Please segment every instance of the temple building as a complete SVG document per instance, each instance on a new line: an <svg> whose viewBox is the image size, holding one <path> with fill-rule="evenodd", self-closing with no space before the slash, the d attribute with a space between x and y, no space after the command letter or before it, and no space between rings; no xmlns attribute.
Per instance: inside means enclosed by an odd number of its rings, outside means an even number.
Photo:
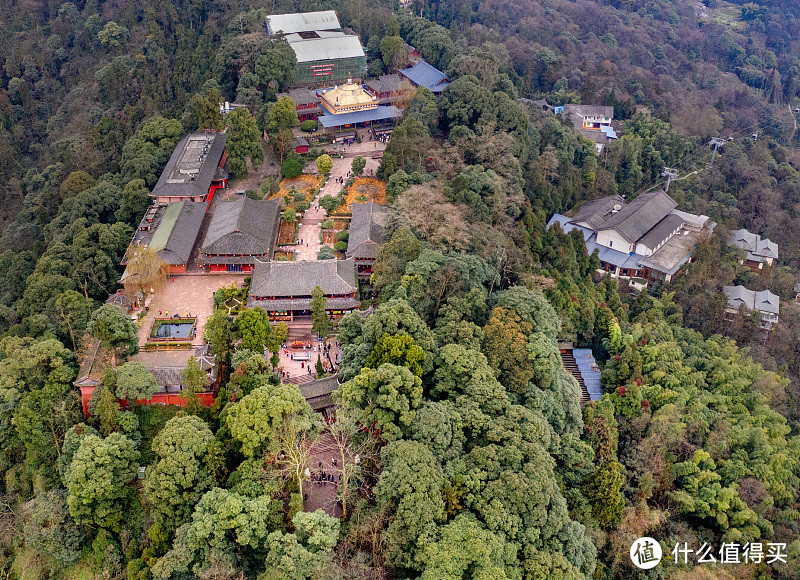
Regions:
<svg viewBox="0 0 800 580"><path fill-rule="evenodd" d="M381 246L385 240L385 230L389 217L388 208L372 201L368 203L353 203L351 207L352 217L349 229L348 245L346 253L347 257L353 259L357 269L357 273L360 278L368 279L371 275L374 262L378 255Z"/></svg>
<svg viewBox="0 0 800 580"><path fill-rule="evenodd" d="M296 261L257 261L253 271L248 300L248 307L259 307L267 311L272 319L283 319L292 320L296 317L311 315L312 291L319 285L327 299L326 310L332 318L337 318L359 307L360 303L357 297L358 287L354 259L342 260Z"/></svg>
<svg viewBox="0 0 800 580"><path fill-rule="evenodd" d="M379 103L377 98L365 90L362 86L352 83L352 79L348 79L348 83L328 90L323 93L321 99L321 105L329 114L339 114L374 109L378 107Z"/></svg>
<svg viewBox="0 0 800 580"><path fill-rule="evenodd" d="M357 127L372 127L378 129L393 126L402 115L399 109L393 105L381 105L378 98L360 85L354 84L350 78L347 84L333 88L323 93L321 97L321 105L325 113L318 118L319 123L326 131L334 133L345 131L353 132Z"/></svg>
<svg viewBox="0 0 800 580"><path fill-rule="evenodd" d="M398 71L401 76L406 78L416 87L424 86L434 94L438 97L449 84L449 80L446 74L432 66L424 60L419 60L414 66Z"/></svg>
<svg viewBox="0 0 800 580"><path fill-rule="evenodd" d="M157 251L159 257L168 264L167 274L181 274L185 272L205 215L206 207L205 203L199 202L183 201L175 204L155 204L148 208L139 225L121 263L126 266L131 254L137 246L148 247ZM130 297L138 291L139 285L134 274L126 267L120 280L125 288L125 294Z"/></svg>
<svg viewBox="0 0 800 580"><path fill-rule="evenodd" d="M207 132L187 135L179 142L154 188L150 194L157 202L170 203L183 201L210 202L215 190L226 186L228 175L224 169L227 158L226 144L227 134L223 133Z"/></svg>
<svg viewBox="0 0 800 580"><path fill-rule="evenodd" d="M197 263L206 266L213 272L251 272L257 260L272 260L280 222L280 201L276 199L256 201L243 195L235 199L218 202L207 231L200 247Z"/></svg>

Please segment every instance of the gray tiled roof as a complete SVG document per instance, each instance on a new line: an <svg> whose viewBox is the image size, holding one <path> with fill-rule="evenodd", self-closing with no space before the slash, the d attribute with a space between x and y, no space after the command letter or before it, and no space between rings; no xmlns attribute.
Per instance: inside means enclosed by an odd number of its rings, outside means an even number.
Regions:
<svg viewBox="0 0 800 580"><path fill-rule="evenodd" d="M278 232L280 201L276 199L256 201L245 196L240 196L233 200L218 202L200 251L205 255L270 255ZM217 263L216 259L211 260Z"/></svg>
<svg viewBox="0 0 800 580"><path fill-rule="evenodd" d="M778 259L778 244L757 234L752 233L745 229L741 229L730 232L729 245L734 245L748 252L748 260L759 261L765 258Z"/></svg>
<svg viewBox="0 0 800 580"><path fill-rule="evenodd" d="M227 133L217 133L203 134L197 133L187 135L179 142L152 192L150 196L170 196L174 197L183 196L203 196L207 194L211 184L215 177L217 168L223 154L227 140ZM185 149L190 140L206 136L213 139L194 179L179 180L174 179L180 174L179 164L185 162L182 158Z"/></svg>
<svg viewBox="0 0 800 580"><path fill-rule="evenodd" d="M624 238L630 242L635 243L675 208L678 204L663 191L657 191L640 195L633 201L624 205L621 210L607 218L600 229L604 230L611 229L617 232Z"/></svg>
<svg viewBox="0 0 800 580"><path fill-rule="evenodd" d="M347 252L347 256L359 259L375 259L385 238L385 228L388 222L389 216L388 208L384 205L377 204L372 201L368 203L353 203L351 207L352 215L349 233Z"/></svg>
<svg viewBox="0 0 800 580"><path fill-rule="evenodd" d="M377 79L370 80L366 82L366 86L376 93L381 93L394 92L400 90L401 78L396 74L389 75L382 75Z"/></svg>
<svg viewBox="0 0 800 580"><path fill-rule="evenodd" d="M599 229L604 225L606 216L618 205L621 210L625 203L625 199L618 195L614 195L601 198L584 203L574 214L571 218L571 221L577 224L586 223L587 226L595 230Z"/></svg>
<svg viewBox="0 0 800 580"><path fill-rule="evenodd" d="M653 251L658 245L666 240L672 233L681 228L684 222L683 218L676 214L670 213L638 240L636 244L642 244Z"/></svg>
<svg viewBox="0 0 800 580"><path fill-rule="evenodd" d="M266 262L256 261L250 288L250 295L257 297L310 297L314 289L318 284L326 296L351 294L357 290L355 266L353 259L345 260L297 261L274 261Z"/></svg>
<svg viewBox="0 0 800 580"><path fill-rule="evenodd" d="M175 223L170 233L165 247L159 251L159 256L169 264L178 265L187 263L195 244L205 215L206 206L205 202L198 202L184 201L179 203L182 207Z"/></svg>
<svg viewBox="0 0 800 580"><path fill-rule="evenodd" d="M766 290L764 291L753 291L749 290L743 286L723 286L723 292L728 300L728 307L738 309L743 306L752 311L765 312L775 314L779 314L779 297Z"/></svg>
<svg viewBox="0 0 800 580"><path fill-rule="evenodd" d="M285 93L278 94L278 98L285 96L287 96L293 100L296 105L304 105L314 103L319 104L321 99L320 98L315 91L307 88L295 88L289 90Z"/></svg>

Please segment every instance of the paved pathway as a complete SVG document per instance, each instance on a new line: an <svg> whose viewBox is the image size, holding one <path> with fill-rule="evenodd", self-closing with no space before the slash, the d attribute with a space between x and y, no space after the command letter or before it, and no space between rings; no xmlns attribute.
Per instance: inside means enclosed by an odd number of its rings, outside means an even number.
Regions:
<svg viewBox="0 0 800 580"><path fill-rule="evenodd" d="M311 205L305 213L303 218L300 223L298 237L301 242L298 246L295 259L298 261L315 261L322 245L321 240L321 224L327 218L327 213L323 208L318 205L318 199L311 200Z"/></svg>
<svg viewBox="0 0 800 580"><path fill-rule="evenodd" d="M337 465L341 460L341 456L329 433L324 433L320 439L312 448L312 459L310 469L312 473L312 479L304 481L304 489L306 497L304 499L304 511L311 512L321 509L331 516L338 518L342 516L342 508L337 504L338 494L338 481L341 476L340 466L334 467L333 460L337 458ZM321 473L327 476L332 475L337 481L332 483L326 479L319 481Z"/></svg>

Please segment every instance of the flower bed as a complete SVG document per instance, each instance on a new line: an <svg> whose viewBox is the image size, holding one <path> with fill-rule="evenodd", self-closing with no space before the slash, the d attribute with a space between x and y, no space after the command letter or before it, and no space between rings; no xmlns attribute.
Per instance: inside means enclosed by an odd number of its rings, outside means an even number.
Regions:
<svg viewBox="0 0 800 580"><path fill-rule="evenodd" d="M323 183L323 176L319 175L303 174L294 178L285 178L281 180L279 191L271 196L270 199L277 198L281 198L287 195L293 195L293 190L306 194L305 202L310 202Z"/></svg>
<svg viewBox="0 0 800 580"><path fill-rule="evenodd" d="M379 204L386 204L385 181L374 178L362 177L354 179L352 184L347 190L347 196L345 204L349 207L353 202L364 202L373 201Z"/></svg>

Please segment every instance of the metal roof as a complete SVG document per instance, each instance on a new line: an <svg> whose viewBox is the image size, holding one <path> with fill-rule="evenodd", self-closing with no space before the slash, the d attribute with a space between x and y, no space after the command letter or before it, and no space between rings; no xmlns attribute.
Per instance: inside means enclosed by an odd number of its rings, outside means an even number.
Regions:
<svg viewBox="0 0 800 580"><path fill-rule="evenodd" d="M250 288L250 295L256 297L278 297L291 298L310 297L315 287L320 286L326 296L351 294L357 290L354 259L346 260L298 261L272 261L266 262L256 261Z"/></svg>
<svg viewBox="0 0 800 580"><path fill-rule="evenodd" d="M573 349L572 354L577 364L581 377L583 380L591 401L601 400L603 393L601 382L601 372L599 367L596 362L590 349Z"/></svg>
<svg viewBox="0 0 800 580"><path fill-rule="evenodd" d="M295 13L279 15L271 15L266 18L266 23L267 29L270 34L276 34L280 32L286 34L302 32L332 30L341 28L338 18L334 10L329 10L325 11L320 11L304 13Z"/></svg>
<svg viewBox="0 0 800 580"><path fill-rule="evenodd" d="M420 61L410 68L402 69L398 72L409 79L413 83L417 86L424 86L434 93L441 93L448 84L448 79L446 74L421 59Z"/></svg>
<svg viewBox="0 0 800 580"><path fill-rule="evenodd" d="M326 38L304 39L289 42L290 47L294 50L298 63L302 63L349 58L366 57L358 36L348 35Z"/></svg>
<svg viewBox="0 0 800 580"><path fill-rule="evenodd" d="M385 229L389 216L388 208L384 205L376 204L373 200L368 203L353 203L351 207L352 217L349 230L347 256L359 259L376 259L385 237Z"/></svg>
<svg viewBox="0 0 800 580"><path fill-rule="evenodd" d="M194 133L186 136L179 142L175 149L150 196L188 197L193 196L205 196L208 192L225 149L228 134L222 133Z"/></svg>
<svg viewBox="0 0 800 580"><path fill-rule="evenodd" d="M399 118L402 114L394 105L384 105L371 109L347 113L333 114L326 114L321 116L317 119L324 128L338 127L353 124Z"/></svg>
<svg viewBox="0 0 800 580"><path fill-rule="evenodd" d="M613 118L613 114L614 110L613 106L583 105L565 104L562 111L566 114L574 114L581 117L594 117Z"/></svg>
<svg viewBox="0 0 800 580"><path fill-rule="evenodd" d="M280 201L276 199L256 201L246 196L240 196L236 199L219 202L212 217L200 251L204 255L215 255L270 256L278 230ZM202 262L220 263L215 258L203 258Z"/></svg>

